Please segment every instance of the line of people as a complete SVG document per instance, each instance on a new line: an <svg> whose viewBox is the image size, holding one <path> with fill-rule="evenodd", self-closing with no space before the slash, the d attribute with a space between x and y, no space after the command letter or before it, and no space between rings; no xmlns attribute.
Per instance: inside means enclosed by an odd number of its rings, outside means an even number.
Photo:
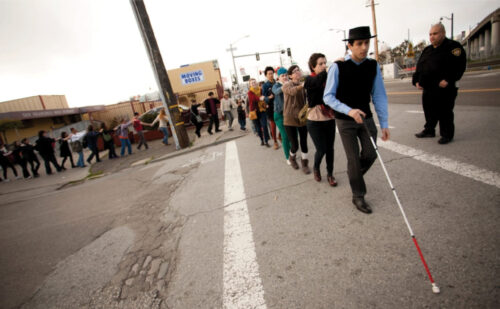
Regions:
<svg viewBox="0 0 500 309"><path fill-rule="evenodd" d="M376 152L371 144L368 132L376 141L377 131L370 106L372 100L378 116L383 140L389 139L387 98L378 63L374 60L367 58L371 35L369 26L350 29L347 41L351 54L337 60L327 72L326 56L318 52L311 55L308 63L311 74L304 77L299 66L293 65L286 69L282 67L277 70L277 82L274 78L275 72L272 67L266 67L265 72L267 81L260 87L255 79L250 79L248 92L249 118L253 123L262 146L270 147L269 140L273 138L275 150L279 148L276 128L278 129L286 162L295 170L301 169L304 174L310 174L307 138L310 134L316 150L314 155L313 176L319 183L322 179L320 168L324 157L325 159L328 185L335 187L338 183L334 176L334 144L337 126L347 158L347 172L353 196L352 202L359 211L367 214L372 212L371 206L365 201L366 187L363 177L376 159Z"/></svg>

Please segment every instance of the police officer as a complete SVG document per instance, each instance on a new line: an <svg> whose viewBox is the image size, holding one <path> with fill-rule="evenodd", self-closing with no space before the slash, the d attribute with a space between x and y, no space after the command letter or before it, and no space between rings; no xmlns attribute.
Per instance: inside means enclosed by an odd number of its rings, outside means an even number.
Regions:
<svg viewBox="0 0 500 309"><path fill-rule="evenodd" d="M438 142L440 144L447 144L454 138L454 117L453 110L458 89L456 83L462 76L465 70L466 64L466 55L461 43L445 38L445 27L440 23L432 26L429 33L431 45L427 46L423 51L418 61L415 73L412 82L419 90L423 90L422 102L426 122L424 126L424 130L414 135L418 138L435 137L435 128L438 122L440 126L440 133L441 137Z"/></svg>

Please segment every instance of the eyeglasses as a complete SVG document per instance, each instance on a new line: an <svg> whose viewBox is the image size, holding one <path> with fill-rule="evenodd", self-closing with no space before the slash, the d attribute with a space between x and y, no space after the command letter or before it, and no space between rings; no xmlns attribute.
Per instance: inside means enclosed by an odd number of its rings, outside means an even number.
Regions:
<svg viewBox="0 0 500 309"><path fill-rule="evenodd" d="M301 69L297 68L293 70L292 73L293 74L301 71L299 70Z"/></svg>

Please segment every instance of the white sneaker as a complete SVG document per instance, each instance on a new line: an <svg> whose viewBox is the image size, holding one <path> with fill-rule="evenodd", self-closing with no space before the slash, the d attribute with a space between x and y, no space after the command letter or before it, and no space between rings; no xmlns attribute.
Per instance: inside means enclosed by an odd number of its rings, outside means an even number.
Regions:
<svg viewBox="0 0 500 309"><path fill-rule="evenodd" d="M22 179L22 177L20 176L16 176L17 181L18 179Z"/></svg>
<svg viewBox="0 0 500 309"><path fill-rule="evenodd" d="M10 179L7 178L2 181L6 182L10 182Z"/></svg>
<svg viewBox="0 0 500 309"><path fill-rule="evenodd" d="M291 165L290 161L288 160L290 159L286 159L286 163L289 165Z"/></svg>

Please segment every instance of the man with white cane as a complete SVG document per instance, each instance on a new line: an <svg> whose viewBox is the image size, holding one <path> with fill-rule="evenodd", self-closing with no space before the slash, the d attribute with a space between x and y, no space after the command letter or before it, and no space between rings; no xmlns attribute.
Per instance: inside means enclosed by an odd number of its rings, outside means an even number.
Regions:
<svg viewBox="0 0 500 309"><path fill-rule="evenodd" d="M372 212L370 205L365 201L364 197L367 191L363 176L368 170L377 158L377 154L370 140L370 135L376 141L377 131L369 103L373 101L380 124L383 141L388 140L390 136L388 125L388 108L387 97L379 66L375 60L367 58L370 43L371 35L369 27L358 27L349 30L348 47L352 54L345 56L345 61L339 61L334 63L329 71L323 98L325 103L331 107L335 113L336 122L345 151L348 162L348 175L353 196L352 201L359 211L368 214ZM361 143L361 151L358 147ZM368 129L364 128L365 123Z"/></svg>

